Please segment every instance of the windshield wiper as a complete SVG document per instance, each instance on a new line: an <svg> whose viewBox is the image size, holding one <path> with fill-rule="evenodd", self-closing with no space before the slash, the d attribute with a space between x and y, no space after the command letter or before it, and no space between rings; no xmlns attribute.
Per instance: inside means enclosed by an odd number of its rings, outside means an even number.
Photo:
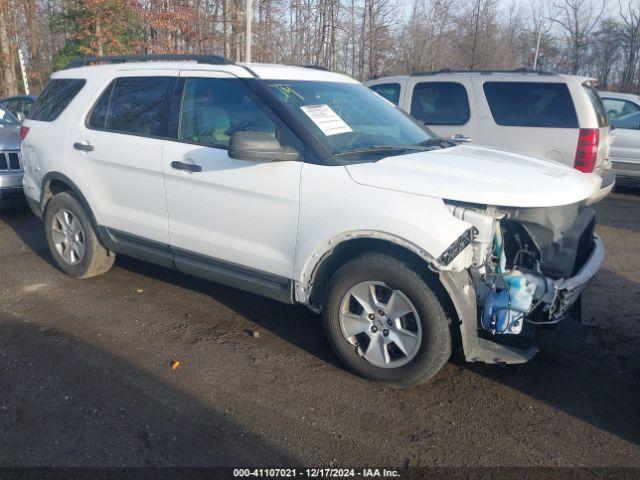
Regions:
<svg viewBox="0 0 640 480"><path fill-rule="evenodd" d="M425 151L433 147L448 148L458 145L454 142L440 137L426 140L417 144L403 145L372 145L339 152L334 155L364 154L368 153L385 152L398 152L421 151Z"/></svg>
<svg viewBox="0 0 640 480"><path fill-rule="evenodd" d="M339 152L334 155L360 154L363 153L388 152L394 152L417 151L422 151L425 149L420 145L398 145L394 146L390 145L370 145L370 146L358 148L353 149Z"/></svg>
<svg viewBox="0 0 640 480"><path fill-rule="evenodd" d="M454 142L444 138L438 137L423 141L416 145L425 147L438 146L442 148L446 148L458 145Z"/></svg>

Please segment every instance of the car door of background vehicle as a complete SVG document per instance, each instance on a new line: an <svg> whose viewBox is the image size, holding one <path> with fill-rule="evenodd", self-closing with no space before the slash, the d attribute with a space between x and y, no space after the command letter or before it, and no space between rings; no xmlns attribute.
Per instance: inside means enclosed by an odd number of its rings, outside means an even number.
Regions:
<svg viewBox="0 0 640 480"><path fill-rule="evenodd" d="M618 175L640 176L640 112L636 112L621 116L612 120L613 125L616 127L614 131L615 138L611 147L610 156L613 163L613 167Z"/></svg>
<svg viewBox="0 0 640 480"><path fill-rule="evenodd" d="M444 74L438 74L433 76L421 77L409 77L403 86L407 91L402 96L406 111L415 118L424 123L439 136L447 138L456 137L463 141L470 141L477 144L477 116L473 102L473 86L469 77L457 78Z"/></svg>
<svg viewBox="0 0 640 480"><path fill-rule="evenodd" d="M491 75L476 75L473 79L476 96L476 104L479 116L479 143L494 147L558 161L573 165L579 129L578 119L570 92L565 83L542 80L533 76L525 81L503 81Z"/></svg>
<svg viewBox="0 0 640 480"><path fill-rule="evenodd" d="M94 212L99 223L115 230L168 245L168 224L162 168L162 139L167 135L170 104L178 75L178 70L146 70L140 71L122 71L112 82L106 81L103 88L98 89L93 107L82 120L79 130L70 135L71 148L68 166L75 171L75 177L82 179L84 185L90 186Z"/></svg>
<svg viewBox="0 0 640 480"><path fill-rule="evenodd" d="M241 287L247 286L233 283L231 276L241 277L254 274L264 279L267 284L292 278L299 207L299 186L302 161L268 162L237 160L229 157L227 147L231 130L272 131L284 127L265 114L243 81L225 72L199 71L181 71L184 80L179 141L166 141L163 162L169 218L170 241L178 269L215 278L222 271L226 283ZM200 166L201 171L184 170L184 164Z"/></svg>

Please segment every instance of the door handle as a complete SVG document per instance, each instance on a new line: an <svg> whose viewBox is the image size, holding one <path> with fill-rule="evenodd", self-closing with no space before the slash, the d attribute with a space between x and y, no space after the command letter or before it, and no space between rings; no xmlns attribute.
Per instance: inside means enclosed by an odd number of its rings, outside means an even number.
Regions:
<svg viewBox="0 0 640 480"><path fill-rule="evenodd" d="M200 172L202 171L202 167L200 165L182 162L180 161L175 161L171 162L171 167L177 170L187 171L192 172Z"/></svg>
<svg viewBox="0 0 640 480"><path fill-rule="evenodd" d="M455 134L447 138L456 142L464 143L468 143L471 142L471 138L465 136L461 134Z"/></svg>
<svg viewBox="0 0 640 480"><path fill-rule="evenodd" d="M94 147L87 142L77 142L73 144L73 148L80 151L89 152L94 150Z"/></svg>

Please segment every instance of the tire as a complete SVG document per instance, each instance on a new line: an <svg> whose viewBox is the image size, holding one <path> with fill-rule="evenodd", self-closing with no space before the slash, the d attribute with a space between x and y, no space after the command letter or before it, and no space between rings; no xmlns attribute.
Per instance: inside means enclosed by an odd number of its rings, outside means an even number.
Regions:
<svg viewBox="0 0 640 480"><path fill-rule="evenodd" d="M349 370L364 378L400 387L413 386L429 380L441 369L451 356L451 343L450 320L436 295L419 272L407 262L382 253L367 253L353 259L337 270L330 279L326 299L323 306L323 321L326 334L336 354ZM367 309L363 307L363 301L355 300L370 291L373 283L374 296ZM412 312L396 320L396 315L409 309ZM369 329L350 338L349 334L360 329ZM372 306L377 304L378 312L368 313ZM400 348L393 342L395 338L399 340ZM398 295L391 301L391 294ZM380 366L371 362L380 361ZM369 347L377 349L369 351ZM385 305L385 291L387 296Z"/></svg>
<svg viewBox="0 0 640 480"><path fill-rule="evenodd" d="M115 260L115 254L104 247L99 241L88 213L78 200L70 192L63 192L54 196L47 204L44 216L45 235L49 249L56 263L61 270L70 276L81 279L94 277L107 272L112 266Z"/></svg>

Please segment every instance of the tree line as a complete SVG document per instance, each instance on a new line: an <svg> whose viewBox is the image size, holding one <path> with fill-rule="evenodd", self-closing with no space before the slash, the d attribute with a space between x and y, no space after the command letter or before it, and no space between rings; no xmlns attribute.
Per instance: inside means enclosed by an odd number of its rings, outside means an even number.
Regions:
<svg viewBox="0 0 640 480"><path fill-rule="evenodd" d="M537 69L596 76L604 88L633 92L640 92L640 0L619 0L615 8L605 5L606 0L535 0L519 3L509 0L252 0L252 61L304 65L318 65L364 80L378 76L444 69L500 70L533 67L538 49ZM31 91L40 92L52 72L79 56L92 55L170 53L222 54L234 61L245 61L246 25L246 0L0 0L0 96L16 94L23 89L18 50L23 53Z"/></svg>

